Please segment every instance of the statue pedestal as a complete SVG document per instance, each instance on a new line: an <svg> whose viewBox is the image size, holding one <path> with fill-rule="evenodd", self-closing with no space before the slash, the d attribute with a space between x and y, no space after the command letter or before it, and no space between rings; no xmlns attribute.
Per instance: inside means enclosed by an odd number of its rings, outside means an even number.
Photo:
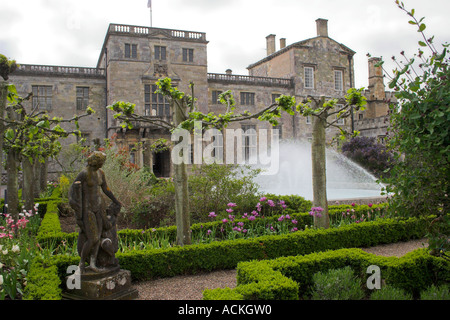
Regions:
<svg viewBox="0 0 450 320"><path fill-rule="evenodd" d="M63 299L76 300L131 300L137 298L138 294L137 290L133 289L131 285L131 275L130 271L118 268L99 272L91 272L88 267L85 273L80 275L72 275L80 277L79 285L78 288L68 289L63 293ZM71 280L66 277L66 283Z"/></svg>

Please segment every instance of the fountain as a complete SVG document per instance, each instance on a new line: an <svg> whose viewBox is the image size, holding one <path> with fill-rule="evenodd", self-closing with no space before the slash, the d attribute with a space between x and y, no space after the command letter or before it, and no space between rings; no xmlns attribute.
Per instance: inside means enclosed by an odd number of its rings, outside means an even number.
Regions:
<svg viewBox="0 0 450 320"><path fill-rule="evenodd" d="M312 173L311 144L306 142L281 141L279 145L279 169L276 174L258 176L255 180L260 185L262 192L282 195L299 195L308 200L313 200L312 185ZM382 185L376 182L376 178L366 170L343 155L331 149L327 149L326 154L327 186L327 196L329 200L348 199L353 199L371 197L380 197Z"/></svg>

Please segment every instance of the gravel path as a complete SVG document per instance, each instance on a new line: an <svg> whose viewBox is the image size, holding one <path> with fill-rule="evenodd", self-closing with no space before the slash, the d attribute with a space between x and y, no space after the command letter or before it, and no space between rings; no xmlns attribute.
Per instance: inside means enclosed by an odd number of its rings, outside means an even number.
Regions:
<svg viewBox="0 0 450 320"><path fill-rule="evenodd" d="M236 285L236 270L222 270L212 272L193 275L186 275L135 283L133 286L139 291L139 296L138 300L202 300L202 291L206 289L223 288L228 287L233 289ZM363 248L364 251L378 255L389 256L395 256L399 257L413 250L426 246L426 239L419 239L410 241L384 245L368 248Z"/></svg>

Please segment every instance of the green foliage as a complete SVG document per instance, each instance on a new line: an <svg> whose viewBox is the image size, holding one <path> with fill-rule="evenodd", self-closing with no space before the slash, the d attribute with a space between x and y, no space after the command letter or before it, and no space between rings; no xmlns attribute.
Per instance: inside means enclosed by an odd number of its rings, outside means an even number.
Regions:
<svg viewBox="0 0 450 320"><path fill-rule="evenodd" d="M422 300L450 300L450 293L448 284L445 284L437 286L433 284L433 285L428 288L422 292L420 296Z"/></svg>
<svg viewBox="0 0 450 320"><path fill-rule="evenodd" d="M51 263L50 264L38 255L33 261L28 276L28 283L25 289L23 300L61 300L62 293L60 287L61 281L55 265Z"/></svg>
<svg viewBox="0 0 450 320"><path fill-rule="evenodd" d="M370 296L370 300L412 300L413 298L411 294L407 293L403 290L392 286L385 286L378 290L374 290Z"/></svg>
<svg viewBox="0 0 450 320"><path fill-rule="evenodd" d="M5 81L8 80L9 76L9 74L13 73L17 68L19 66L16 62L15 60L10 60L5 56L1 54L0 55L0 75Z"/></svg>
<svg viewBox="0 0 450 320"><path fill-rule="evenodd" d="M252 211L258 200L258 186L254 180L261 170L256 169L252 169L248 166L226 165L213 164L203 165L193 168L193 174L189 175L188 181L190 206L192 221L196 223L201 222L210 221L207 216L211 212L224 212L227 207L227 203L234 203L244 212Z"/></svg>
<svg viewBox="0 0 450 320"><path fill-rule="evenodd" d="M332 269L325 272L318 272L313 275L313 283L314 281L311 300L358 300L364 298L364 292L360 278L355 276L353 270L348 266L338 269Z"/></svg>
<svg viewBox="0 0 450 320"><path fill-rule="evenodd" d="M295 281L298 285L286 288L291 293L284 296L293 297L298 296L308 300L314 290L315 280L314 276L319 272L323 275L334 269L343 269L353 270L353 275L358 276L360 280L349 280L352 275L348 272L344 272L348 280L342 281L342 271L331 271L336 277L329 275L323 286L323 290L333 293L327 299L342 297L346 292L335 291L331 283L337 278L341 280L339 286L345 284L354 288L346 291L357 293L346 298L360 299L364 297L364 291L358 289L359 284L355 287L353 281L363 283L368 265L376 265L380 267L382 278L387 282L388 286L400 288L409 296L413 295L414 287L402 288L403 277L398 279L396 271L392 272L392 268L401 269L408 272L404 277L410 277L412 282L424 283L426 289L433 284L439 284L448 280L450 275L448 262L441 258L431 257L426 250L420 249L414 251L404 257L383 257L367 253L359 249L353 248L311 253L312 254L281 257L271 260L240 262L237 267L237 287L231 290L215 289L215 296L222 299L227 299L228 294L249 292L253 293L242 298L247 299L259 298L261 293L266 299L274 296L260 289L259 283L267 279L273 279L280 282L286 281L286 279ZM434 274L435 278L430 278L428 274ZM275 282L271 286L276 287Z"/></svg>
<svg viewBox="0 0 450 320"><path fill-rule="evenodd" d="M388 144L395 152L397 163L392 170L386 191L394 194L390 202L391 209L401 215L427 215L431 214L446 215L450 209L450 200L448 196L450 188L449 178L450 158L450 74L448 52L448 44L443 44L443 49L440 53L433 44L434 38L429 38L423 33L425 29L424 18L416 19L414 10L408 11L401 2L397 1L397 5L413 19L408 22L415 25L423 40L419 42L420 47L416 56L408 58L405 53L401 52L405 62L399 62L393 57L398 66L394 73L388 87L394 89L399 104L390 106L391 131ZM430 55L426 58L424 50L428 50ZM443 251L436 250L437 255Z"/></svg>

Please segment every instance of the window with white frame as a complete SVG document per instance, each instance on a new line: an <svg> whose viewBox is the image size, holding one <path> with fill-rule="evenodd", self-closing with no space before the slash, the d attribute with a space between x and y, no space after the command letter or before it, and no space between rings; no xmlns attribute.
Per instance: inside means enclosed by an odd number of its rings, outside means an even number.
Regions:
<svg viewBox="0 0 450 320"><path fill-rule="evenodd" d="M314 68L312 67L304 67L304 84L305 88L314 88Z"/></svg>
<svg viewBox="0 0 450 320"><path fill-rule="evenodd" d="M334 70L334 78L335 90L339 91L343 91L343 74L342 70Z"/></svg>

